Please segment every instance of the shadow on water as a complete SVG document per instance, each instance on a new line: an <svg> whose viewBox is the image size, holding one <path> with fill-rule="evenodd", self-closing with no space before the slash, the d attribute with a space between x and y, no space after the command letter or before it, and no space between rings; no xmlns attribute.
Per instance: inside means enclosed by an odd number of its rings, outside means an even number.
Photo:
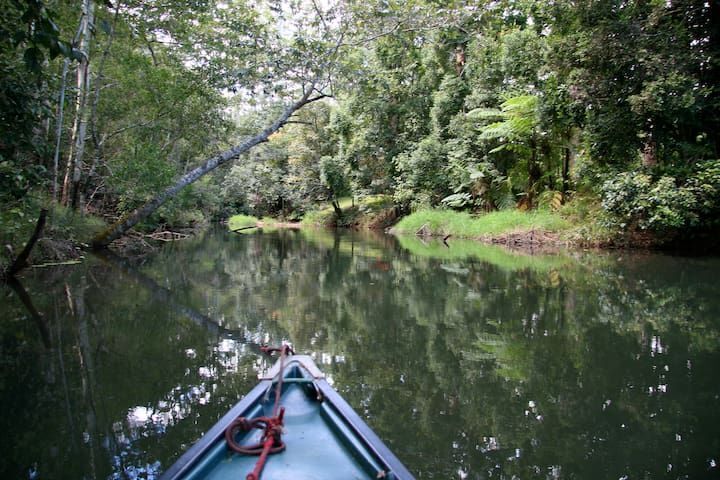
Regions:
<svg viewBox="0 0 720 480"><path fill-rule="evenodd" d="M5 289L0 330L2 428L0 475L9 478L26 478L34 471L43 478L149 478L163 470L256 383L256 373L267 364L257 356L257 344L292 339L296 350L313 354L334 385L419 478L709 478L718 475L720 443L720 392L715 371L720 359L720 305L715 286L719 260L621 253L530 256L453 240L444 244L349 232L338 235L321 231L267 232L241 235L212 232L202 238L175 243L139 264L113 256L90 260L81 266L25 276L26 299Z"/></svg>

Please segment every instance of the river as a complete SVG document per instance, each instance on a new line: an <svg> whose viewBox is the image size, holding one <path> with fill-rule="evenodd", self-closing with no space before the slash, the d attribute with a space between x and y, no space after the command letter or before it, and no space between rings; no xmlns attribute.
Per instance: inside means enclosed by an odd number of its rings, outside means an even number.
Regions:
<svg viewBox="0 0 720 480"><path fill-rule="evenodd" d="M143 259L89 256L82 264L25 271L19 287L1 286L0 372L0 477L54 479L154 479L257 382L257 373L269 364L259 353L258 344L291 341L296 351L313 355L334 386L419 479L657 479L720 478L720 259L617 252L581 252L533 256L459 240L443 242L365 234L283 230L241 235L218 231L170 244Z"/></svg>

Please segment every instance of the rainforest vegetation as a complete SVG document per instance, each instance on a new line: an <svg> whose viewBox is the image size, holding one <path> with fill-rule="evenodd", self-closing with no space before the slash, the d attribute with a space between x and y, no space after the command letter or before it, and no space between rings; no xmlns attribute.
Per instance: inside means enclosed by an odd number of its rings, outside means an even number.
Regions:
<svg viewBox="0 0 720 480"><path fill-rule="evenodd" d="M250 1L0 0L0 224L8 262L31 234L41 208L50 211L41 248L57 255L56 237L103 246L131 231L146 232L191 227L241 214L296 220L332 207L322 222L349 225L348 215L365 207L364 199L393 211L392 217L430 209L455 209L477 217L496 210L548 210L583 228L581 236L590 243L597 237L643 239L655 244L701 237L717 232L720 209L720 62L720 3L716 0L445 1L425 0Z"/></svg>

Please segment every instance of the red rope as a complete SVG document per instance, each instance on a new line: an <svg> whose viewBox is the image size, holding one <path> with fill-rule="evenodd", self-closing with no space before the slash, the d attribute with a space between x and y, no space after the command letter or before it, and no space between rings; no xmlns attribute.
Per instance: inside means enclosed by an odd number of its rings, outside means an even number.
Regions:
<svg viewBox="0 0 720 480"><path fill-rule="evenodd" d="M237 453L249 455L261 455L252 472L247 475L246 480L258 480L266 462L268 455L281 452L285 449L285 445L281 438L283 427L284 407L280 409L279 405L284 375L285 357L294 353L290 345L283 345L279 347L261 347L261 351L269 355L275 352L280 352L280 367L276 384L275 401L271 417L259 417L249 420L244 417L239 417L228 426L225 431L225 437L228 447ZM254 428L264 430L261 442L252 445L242 446L235 441L236 434L241 430L247 432Z"/></svg>

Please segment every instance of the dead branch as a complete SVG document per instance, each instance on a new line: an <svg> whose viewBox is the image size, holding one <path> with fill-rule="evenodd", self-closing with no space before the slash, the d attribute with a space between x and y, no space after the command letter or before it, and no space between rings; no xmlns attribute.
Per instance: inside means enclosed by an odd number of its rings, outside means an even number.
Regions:
<svg viewBox="0 0 720 480"><path fill-rule="evenodd" d="M40 237L45 225L47 216L48 210L43 208L40 212L38 220L33 233L22 251L15 260L4 273L4 277L13 277L20 271L28 266L28 258L33 248Z"/></svg>

